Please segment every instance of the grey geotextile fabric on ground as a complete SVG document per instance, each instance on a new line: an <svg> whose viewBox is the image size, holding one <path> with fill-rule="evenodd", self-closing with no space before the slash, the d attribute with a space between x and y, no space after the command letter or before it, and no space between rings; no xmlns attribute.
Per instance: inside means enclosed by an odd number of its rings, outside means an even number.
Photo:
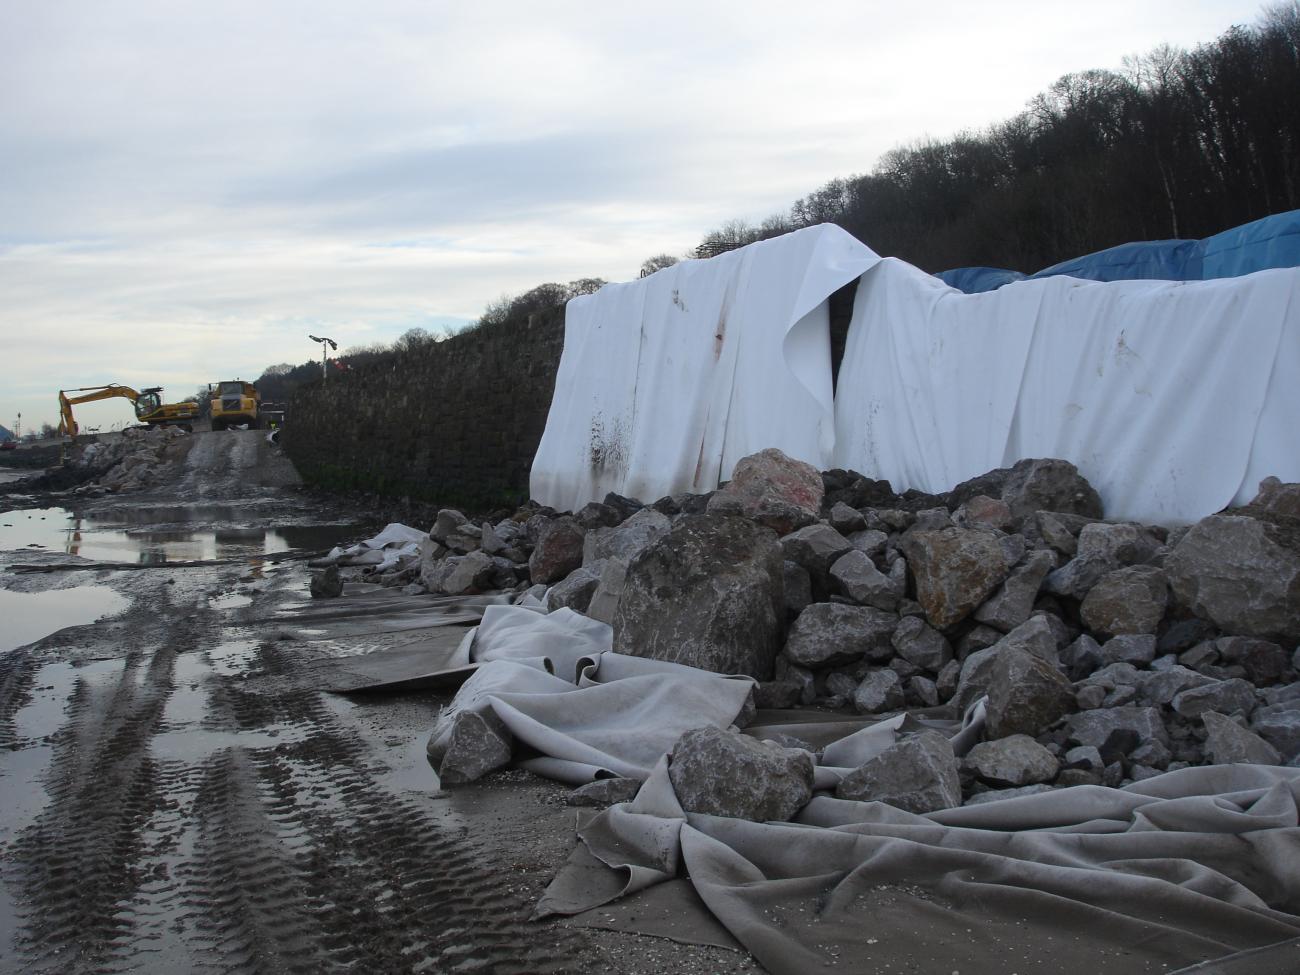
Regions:
<svg viewBox="0 0 1300 975"><path fill-rule="evenodd" d="M815 797L792 823L756 823L683 813L672 790L664 759L633 802L608 809L580 830L581 845L538 905L537 914L573 914L685 874L710 913L773 973L802 973L834 963L838 972L877 972L894 958L945 971L1004 962L1012 950L1065 972L1076 957L1088 971L1149 971L1152 963L1180 967L1300 938L1300 769L1239 765L1184 769L1121 789L1086 786L915 816L882 804ZM1292 948L1276 948L1275 957L1292 958Z"/></svg>

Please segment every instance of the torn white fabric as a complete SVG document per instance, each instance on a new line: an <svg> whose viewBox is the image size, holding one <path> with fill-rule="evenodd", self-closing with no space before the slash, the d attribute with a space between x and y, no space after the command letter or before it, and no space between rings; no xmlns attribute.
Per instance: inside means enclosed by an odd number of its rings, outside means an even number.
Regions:
<svg viewBox="0 0 1300 975"><path fill-rule="evenodd" d="M1264 475L1300 481L1300 455L1293 426L1300 400L1300 269L1269 270L1237 278L1199 282L1132 281L1101 283L1062 277L1013 283L989 294L965 295L902 261L886 258L861 276L837 390L835 465L889 481L895 490L946 491L963 480L1029 457L1062 458L1073 462L1099 492L1108 517L1168 525L1186 523L1251 498Z"/></svg>
<svg viewBox="0 0 1300 975"><path fill-rule="evenodd" d="M824 469L832 454L834 430L827 298L880 258L837 226L822 225L753 244L711 259L685 261L637 281L607 285L594 294L575 298L566 307L564 346L548 420L531 472L531 497L561 510L574 510L611 492L650 501L672 493L713 491L743 457L769 446Z"/></svg>
<svg viewBox="0 0 1300 975"><path fill-rule="evenodd" d="M346 547L335 546L325 557L315 561L313 565L372 566L376 572L386 571L404 561L413 561L419 557L419 543L428 538L428 533L399 523L390 523L378 535Z"/></svg>

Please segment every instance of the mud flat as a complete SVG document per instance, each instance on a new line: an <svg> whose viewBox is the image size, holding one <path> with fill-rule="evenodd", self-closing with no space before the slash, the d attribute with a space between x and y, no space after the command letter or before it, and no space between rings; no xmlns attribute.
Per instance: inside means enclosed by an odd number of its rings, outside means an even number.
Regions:
<svg viewBox="0 0 1300 975"><path fill-rule="evenodd" d="M332 637L328 631L288 633L279 615L307 601L306 554L372 531L356 513L321 511L286 483L266 484L251 476L260 447L229 433L195 436L197 453L176 461L181 476L144 494L91 498L0 499L0 745L0 972L320 972L710 972L758 970L744 953L529 919L538 896L572 847L575 812L562 804L567 789L518 771L501 773L467 791L442 791L424 756L424 742L445 696L427 692L354 702L320 691L312 663L420 639L410 630ZM12 571L55 566L76 571Z"/></svg>

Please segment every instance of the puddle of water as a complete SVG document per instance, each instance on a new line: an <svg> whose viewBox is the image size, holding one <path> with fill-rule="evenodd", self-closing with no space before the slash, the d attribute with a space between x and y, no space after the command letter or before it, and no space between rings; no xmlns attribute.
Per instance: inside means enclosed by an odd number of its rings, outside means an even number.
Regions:
<svg viewBox="0 0 1300 975"><path fill-rule="evenodd" d="M357 535L355 526L287 526L275 529L249 528L173 528L145 531L110 526L147 523L139 519L140 511L120 510L111 521L92 521L64 508L47 508L0 512L0 550L40 549L84 557L91 560L157 564L178 561L237 558L258 565L259 557L296 549L323 550ZM153 515L163 514L176 523L187 519L174 517L186 509L143 509ZM215 509L200 509L202 517L188 520L209 521Z"/></svg>
<svg viewBox="0 0 1300 975"><path fill-rule="evenodd" d="M206 718L209 708L209 694L203 684L213 669L197 654L183 654L176 658L173 667L173 680L175 685L166 702L162 718L164 724L178 728L199 725Z"/></svg>
<svg viewBox="0 0 1300 975"><path fill-rule="evenodd" d="M209 597L208 603L211 608L219 610L241 608L252 604L252 597L244 594L236 593L228 593L213 597Z"/></svg>
<svg viewBox="0 0 1300 975"><path fill-rule="evenodd" d="M65 589L34 593L21 593L0 589L0 652L8 651L32 642L66 627L85 624L124 611L130 601L107 586L79 586Z"/></svg>
<svg viewBox="0 0 1300 975"><path fill-rule="evenodd" d="M250 749L271 748L281 744L302 742L308 736L306 727L286 724L267 725L266 730L232 732L210 731L197 729L168 731L155 735L150 741L150 749L155 758L162 760L179 760L191 763L200 762L219 750L230 747L238 747Z"/></svg>
<svg viewBox="0 0 1300 975"><path fill-rule="evenodd" d="M213 672L228 676L248 672L251 659L257 651L259 644L256 640L243 639L223 642L207 651L207 656Z"/></svg>

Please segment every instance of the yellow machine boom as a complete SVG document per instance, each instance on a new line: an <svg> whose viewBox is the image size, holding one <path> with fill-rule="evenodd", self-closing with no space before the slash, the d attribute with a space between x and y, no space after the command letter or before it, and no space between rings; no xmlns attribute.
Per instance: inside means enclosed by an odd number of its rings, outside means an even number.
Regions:
<svg viewBox="0 0 1300 975"><path fill-rule="evenodd" d="M162 404L161 399L161 387L151 387L139 391L121 384L111 383L101 386L75 388L59 391L60 423L60 433L74 438L79 431L71 409L75 405L112 398L125 398L132 402L137 419L152 426L163 425L179 425L192 430L191 422L198 416L198 406L193 403ZM78 393L83 394L69 397L67 393Z"/></svg>

